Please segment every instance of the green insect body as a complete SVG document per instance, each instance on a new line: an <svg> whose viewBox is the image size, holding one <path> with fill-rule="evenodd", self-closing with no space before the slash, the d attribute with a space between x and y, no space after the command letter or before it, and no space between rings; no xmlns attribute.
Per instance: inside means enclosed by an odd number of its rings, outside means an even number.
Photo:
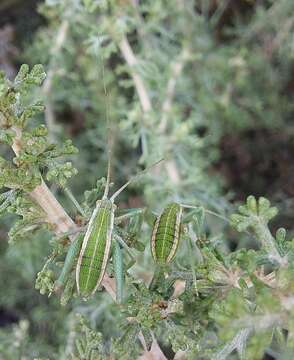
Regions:
<svg viewBox="0 0 294 360"><path fill-rule="evenodd" d="M179 204L175 203L171 203L165 208L155 221L152 234L151 241L151 249L152 255L154 259L157 263L166 264L170 262L174 257L179 244L181 227L182 208Z"/></svg>
<svg viewBox="0 0 294 360"><path fill-rule="evenodd" d="M69 275L72 270L75 263L76 259L79 254L81 247L81 246L83 239L83 234L80 234L76 236L76 237L72 242L68 250L64 263L61 273L59 277L56 281L54 285L55 291L57 291L64 286L69 277Z"/></svg>
<svg viewBox="0 0 294 360"><path fill-rule="evenodd" d="M112 235L114 220L114 214L116 207L112 200L104 199L98 201L89 223L87 231L85 235L82 247L77 264L76 281L78 293L85 297L87 297L94 294L101 283L105 272L110 252Z"/></svg>

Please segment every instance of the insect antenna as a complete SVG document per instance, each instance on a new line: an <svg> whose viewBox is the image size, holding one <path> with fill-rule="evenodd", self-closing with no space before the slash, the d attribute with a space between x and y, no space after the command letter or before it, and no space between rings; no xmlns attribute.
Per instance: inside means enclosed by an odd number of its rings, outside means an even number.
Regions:
<svg viewBox="0 0 294 360"><path fill-rule="evenodd" d="M103 86L105 97L105 112L107 127L107 157L108 161L107 168L107 176L106 183L103 196L102 198L103 200L107 199L108 194L109 192L110 182L111 172L111 168L112 150L114 141L111 135L112 131L111 130L111 124L109 118L109 98L108 93L106 88L105 75L105 71L103 59L103 57L101 54L102 75Z"/></svg>
<svg viewBox="0 0 294 360"><path fill-rule="evenodd" d="M132 177L123 185L111 196L110 200L113 201L127 186L136 180L144 174L149 171L154 167L156 166L163 161L165 160L162 158L153 164L137 174Z"/></svg>
<svg viewBox="0 0 294 360"><path fill-rule="evenodd" d="M107 176L106 183L103 196L102 198L103 200L107 199L107 198L109 191L110 184L111 170L111 166L112 148L113 144L112 140L110 136L110 128L108 125L107 130L108 134L107 149L108 164L107 165Z"/></svg>

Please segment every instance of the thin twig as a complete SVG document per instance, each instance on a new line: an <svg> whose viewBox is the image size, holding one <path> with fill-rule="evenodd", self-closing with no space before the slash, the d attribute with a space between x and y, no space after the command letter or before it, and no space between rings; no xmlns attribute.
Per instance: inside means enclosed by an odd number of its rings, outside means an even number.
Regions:
<svg viewBox="0 0 294 360"><path fill-rule="evenodd" d="M152 110L151 100L150 100L149 96L142 79L137 72L135 68L138 63L138 61L134 54L132 49L126 37L124 35L119 43L119 47L123 56L125 59L130 68L130 72L134 82L139 98L143 111L144 112L148 112Z"/></svg>
<svg viewBox="0 0 294 360"><path fill-rule="evenodd" d="M144 349L144 353L138 358L141 360L167 360L167 359L160 348L156 339L152 331L151 330L152 342L150 350L147 349L147 347L145 339L141 330L138 336L138 337Z"/></svg>
<svg viewBox="0 0 294 360"><path fill-rule="evenodd" d="M166 94L165 99L162 106L162 115L159 126L159 133L161 134L165 133L167 125L168 118L171 111L172 103L175 94L176 84L178 79L181 74L186 61L190 58L190 53L187 48L183 48L183 49L177 60L171 64L171 76L167 84L166 90Z"/></svg>
<svg viewBox="0 0 294 360"><path fill-rule="evenodd" d="M171 76L167 84L166 90L166 94L165 99L162 106L162 116L159 125L159 134L163 135L166 131L168 121L170 113L172 108L172 104L175 93L176 85L178 79L182 71L186 61L190 58L190 53L187 48L183 48L183 49L177 60L171 65ZM179 184L180 180L179 173L174 160L169 160L166 164L166 169L168 173L174 184Z"/></svg>
<svg viewBox="0 0 294 360"><path fill-rule="evenodd" d="M152 104L146 88L144 83L142 79L138 73L135 68L138 63L138 61L130 45L126 36L123 36L118 45L124 58L126 62L130 68L130 73L133 79L134 83L139 99L143 112L146 113L152 111ZM165 162L165 167L168 174L172 182L176 185L180 183L180 177L175 161L171 159Z"/></svg>
<svg viewBox="0 0 294 360"><path fill-rule="evenodd" d="M66 39L67 33L69 28L69 24L68 20L63 20L58 30L56 37L56 41L55 41L51 51L51 56L56 57L56 55L61 49ZM52 60L51 63L52 63L47 73L47 76L43 84L42 89L44 95L49 95L51 91L53 78L54 74L56 70L56 61Z"/></svg>
<svg viewBox="0 0 294 360"><path fill-rule="evenodd" d="M44 96L45 108L45 121L47 126L49 130L49 135L54 134L55 122L55 116L53 108L50 99L50 95L52 88L53 79L55 74L57 70L57 66L56 57L62 48L65 42L69 28L69 24L68 20L63 20L57 32L56 39L50 53L52 58L50 64L48 72L47 70L47 75L42 87L42 91Z"/></svg>

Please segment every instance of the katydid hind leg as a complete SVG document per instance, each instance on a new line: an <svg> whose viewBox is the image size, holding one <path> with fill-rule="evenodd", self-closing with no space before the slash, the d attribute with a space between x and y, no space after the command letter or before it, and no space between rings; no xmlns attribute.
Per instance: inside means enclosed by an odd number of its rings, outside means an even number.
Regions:
<svg viewBox="0 0 294 360"><path fill-rule="evenodd" d="M73 268L80 251L83 239L83 234L79 233L76 237L72 242L68 250L64 263L62 270L59 277L56 281L54 285L54 289L55 291L59 291L62 287L64 287L68 279Z"/></svg>
<svg viewBox="0 0 294 360"><path fill-rule="evenodd" d="M118 241L114 240L114 247L113 260L115 276L116 284L116 299L117 303L121 304L123 302L124 282L124 275L123 256L123 252Z"/></svg>

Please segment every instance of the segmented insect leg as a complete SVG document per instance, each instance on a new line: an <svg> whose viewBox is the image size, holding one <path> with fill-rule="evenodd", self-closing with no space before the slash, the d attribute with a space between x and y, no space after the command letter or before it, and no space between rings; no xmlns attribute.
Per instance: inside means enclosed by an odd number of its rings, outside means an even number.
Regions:
<svg viewBox="0 0 294 360"><path fill-rule="evenodd" d="M114 247L113 260L114 268L116 283L116 299L119 304L122 303L123 299L124 276L123 261L123 257L122 250L118 242L119 241L114 241Z"/></svg>
<svg viewBox="0 0 294 360"><path fill-rule="evenodd" d="M80 251L83 238L84 234L78 234L74 240L72 242L68 250L64 263L62 270L59 277L56 281L54 285L54 290L57 291L64 286L68 279L69 275L72 270L77 257Z"/></svg>

